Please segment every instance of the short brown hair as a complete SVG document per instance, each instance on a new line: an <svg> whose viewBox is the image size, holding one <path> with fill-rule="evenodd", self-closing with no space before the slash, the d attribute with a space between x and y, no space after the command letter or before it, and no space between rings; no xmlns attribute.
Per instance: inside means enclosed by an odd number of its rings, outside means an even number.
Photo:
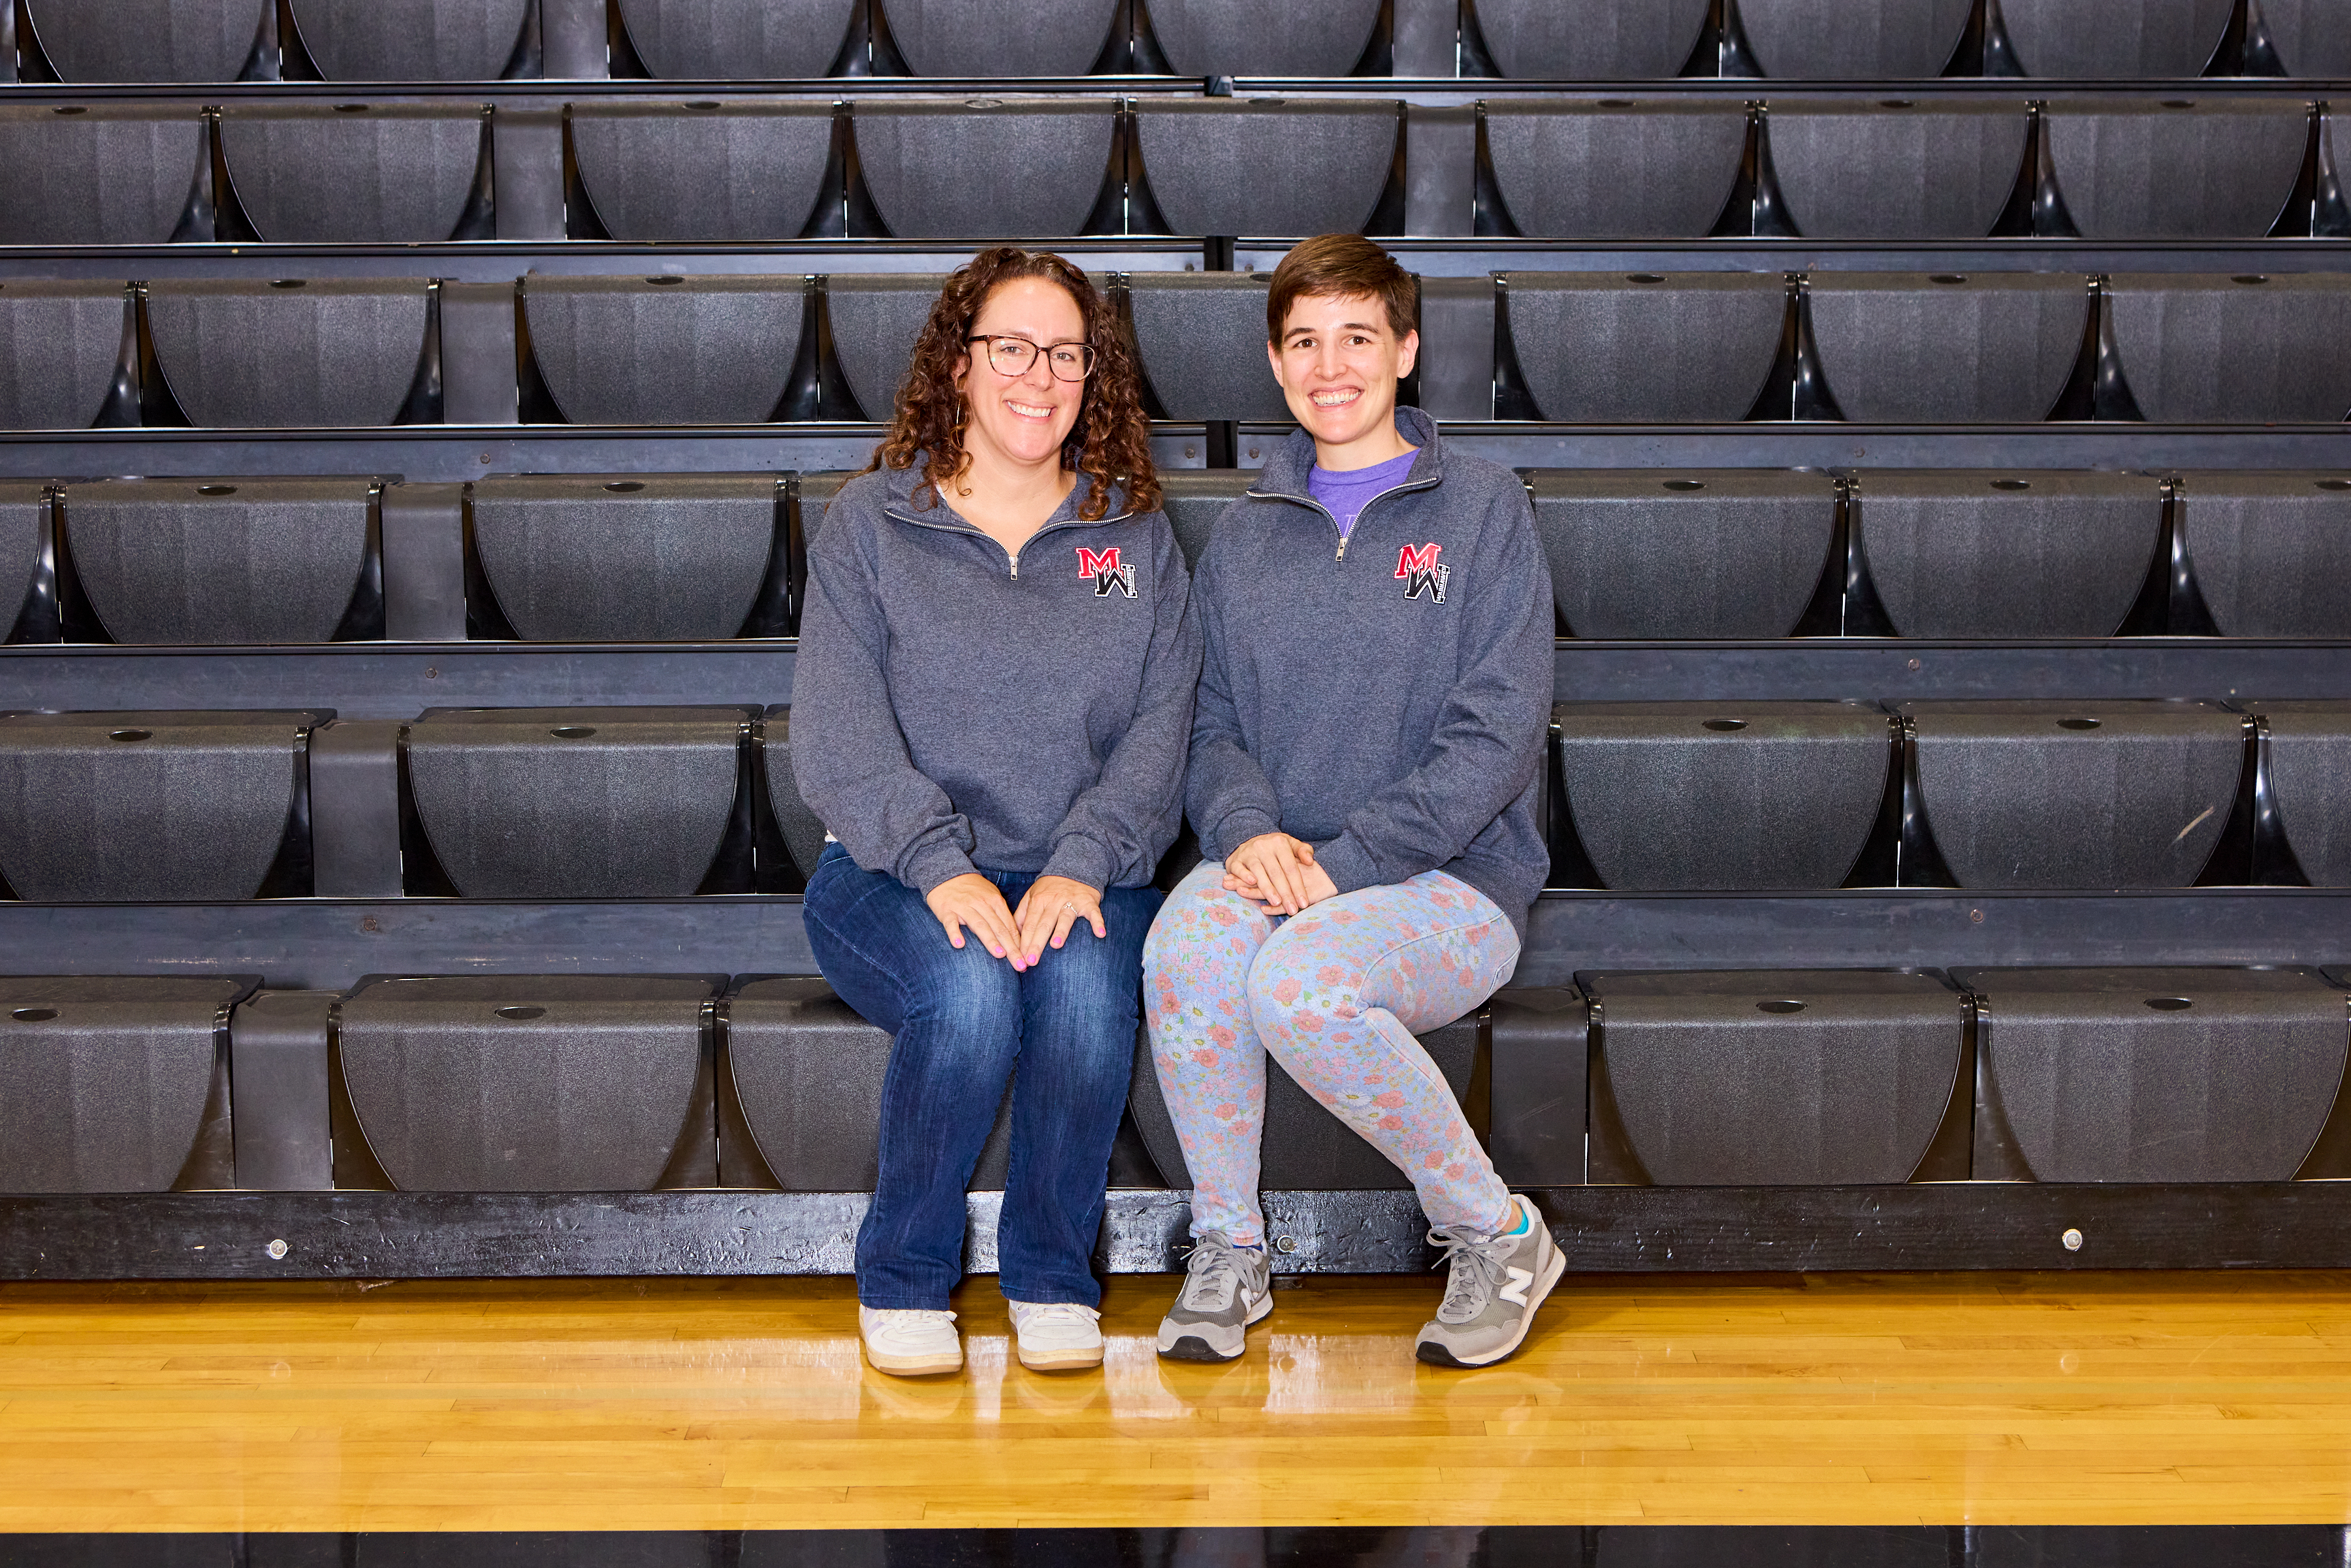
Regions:
<svg viewBox="0 0 2351 1568"><path fill-rule="evenodd" d="M1123 491L1128 510L1137 514L1159 510L1162 497L1149 447L1149 423L1143 411L1140 376L1115 310L1085 274L1057 255L998 246L980 252L949 278L925 323L897 394L890 430L868 468L906 469L923 459L925 475L914 497L917 508L929 509L939 500L938 486L956 483L970 465L962 439L966 412L955 379L955 365L969 351L966 340L987 299L998 286L1021 278L1040 278L1064 288L1079 307L1096 361L1086 382L1078 422L1062 451L1062 466L1091 482L1078 515L1092 522L1105 516L1112 486Z"/></svg>
<svg viewBox="0 0 2351 1568"><path fill-rule="evenodd" d="M1279 345L1289 309L1300 298L1372 295L1384 306L1391 329L1399 340L1416 328L1419 282L1380 246L1357 234L1325 234L1302 241L1286 254L1274 273L1267 303L1269 341Z"/></svg>

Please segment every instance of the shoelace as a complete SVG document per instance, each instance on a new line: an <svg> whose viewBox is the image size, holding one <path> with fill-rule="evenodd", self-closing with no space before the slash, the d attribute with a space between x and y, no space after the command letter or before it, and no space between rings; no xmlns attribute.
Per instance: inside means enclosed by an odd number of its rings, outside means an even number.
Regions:
<svg viewBox="0 0 2351 1568"><path fill-rule="evenodd" d="M1021 1327L1086 1326L1099 1320L1100 1312L1075 1303L1048 1303L1030 1306L1023 1312Z"/></svg>
<svg viewBox="0 0 2351 1568"><path fill-rule="evenodd" d="M917 1333L949 1327L956 1321L956 1313L947 1310L905 1309L882 1309L877 1312L875 1328L880 1333Z"/></svg>
<svg viewBox="0 0 2351 1568"><path fill-rule="evenodd" d="M1427 1232L1427 1242L1443 1249L1439 1263L1450 1267L1447 1287L1437 1314L1440 1321L1457 1322L1474 1317L1484 1310L1500 1283L1503 1259L1515 1244L1517 1239L1499 1236L1458 1235L1441 1228Z"/></svg>
<svg viewBox="0 0 2351 1568"><path fill-rule="evenodd" d="M1183 1305L1193 1310L1210 1310L1238 1296L1241 1282L1238 1260L1235 1256L1236 1249L1219 1240L1204 1240L1195 1245L1187 1267L1190 1277L1183 1295Z"/></svg>

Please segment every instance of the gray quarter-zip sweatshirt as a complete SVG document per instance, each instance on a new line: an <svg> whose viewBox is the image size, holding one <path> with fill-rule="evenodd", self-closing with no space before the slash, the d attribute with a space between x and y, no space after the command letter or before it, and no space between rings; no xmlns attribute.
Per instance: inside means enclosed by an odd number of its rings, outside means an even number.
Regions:
<svg viewBox="0 0 2351 1568"><path fill-rule="evenodd" d="M808 581L792 695L793 774L805 801L862 869L888 873L921 893L974 869L1064 875L1096 887L1145 885L1181 824L1181 780L1203 644L1184 560L1163 513L1130 514L1117 493L1102 522L1079 520L1085 479L1014 558L941 501L916 508L917 468L867 472L840 488L809 551Z"/></svg>
<svg viewBox="0 0 2351 1568"><path fill-rule="evenodd" d="M1253 486L1220 517L1195 582L1207 643L1186 785L1186 807L1207 853L1221 859L1248 839L1278 829L1314 845L1318 862L1342 893L1442 869L1488 894L1524 936L1526 916L1550 869L1535 817L1553 686L1553 607L1549 579L1522 482L1502 465L1446 449L1433 420L1416 408L1398 409L1397 430L1420 451L1403 482L1365 504L1347 538L1307 490L1315 448L1302 430L1277 447Z"/></svg>

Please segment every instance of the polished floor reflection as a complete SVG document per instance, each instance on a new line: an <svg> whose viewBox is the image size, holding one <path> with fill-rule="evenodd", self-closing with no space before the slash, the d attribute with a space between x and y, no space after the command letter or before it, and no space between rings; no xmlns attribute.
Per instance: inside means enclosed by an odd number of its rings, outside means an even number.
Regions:
<svg viewBox="0 0 2351 1568"><path fill-rule="evenodd" d="M1411 1360L1410 1337L1436 1298L1433 1280L1325 1280L1284 1291L1245 1361L1226 1367L1160 1363L1149 1340L1171 1281L1120 1278L1107 1303L1112 1352L1102 1375L1030 1375L1014 1362L992 1281L962 1294L970 1364L961 1378L906 1383L866 1372L856 1352L850 1289L841 1280L183 1287L0 1286L0 1529L57 1531L736 1531L975 1526L1296 1527L1447 1527L1485 1555L1445 1557L1442 1534L1366 1542L1371 1556L1301 1558L1266 1536L1263 1562L1501 1562L1482 1526L1686 1524L1940 1526L2341 1522L2351 1519L2351 1305L2338 1275L1570 1279L1520 1359L1482 1373L1443 1372ZM1878 1532L1889 1564L1946 1536ZM1185 1563L1222 1564L1228 1538L1204 1535ZM2199 1548L2197 1568L2236 1561Z"/></svg>
<svg viewBox="0 0 2351 1568"><path fill-rule="evenodd" d="M376 1532L235 1535L72 1534L0 1536L0 1568L2339 1568L2351 1538L2340 1526L1801 1527L1621 1525L1617 1526L1198 1528L991 1530L945 1528L856 1531L615 1532Z"/></svg>

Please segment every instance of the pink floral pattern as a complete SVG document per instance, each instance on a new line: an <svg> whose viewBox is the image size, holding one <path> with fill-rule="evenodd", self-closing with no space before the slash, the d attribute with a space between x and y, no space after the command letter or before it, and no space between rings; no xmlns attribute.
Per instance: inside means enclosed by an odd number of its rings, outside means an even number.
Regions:
<svg viewBox="0 0 2351 1568"><path fill-rule="evenodd" d="M1204 862L1166 899L1147 938L1144 957L1145 1009L1156 1072L1194 1182L1192 1234L1219 1231L1244 1246L1263 1238L1258 1194L1268 1053L1318 1101L1375 1146L1412 1181L1434 1226L1495 1229L1509 1222L1509 1195L1468 1125L1453 1092L1414 1034L1442 1026L1475 1009L1511 977L1520 947L1505 915L1478 890L1441 871L1339 895L1285 921L1221 887L1222 864Z"/></svg>

